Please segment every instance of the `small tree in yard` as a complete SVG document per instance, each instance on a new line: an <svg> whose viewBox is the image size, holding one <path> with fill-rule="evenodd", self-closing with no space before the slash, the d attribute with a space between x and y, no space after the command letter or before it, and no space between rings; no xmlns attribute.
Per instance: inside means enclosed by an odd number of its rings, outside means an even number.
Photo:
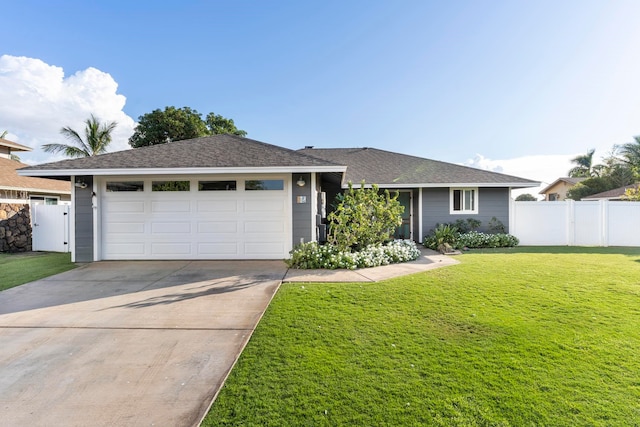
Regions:
<svg viewBox="0 0 640 427"><path fill-rule="evenodd" d="M369 245L382 243L390 239L396 228L401 225L404 208L397 199L398 192L392 197L387 189L382 194L374 183L370 189L365 189L363 180L359 189L354 189L351 183L343 195L339 195L338 202L335 211L329 214L329 242L342 250L360 249Z"/></svg>

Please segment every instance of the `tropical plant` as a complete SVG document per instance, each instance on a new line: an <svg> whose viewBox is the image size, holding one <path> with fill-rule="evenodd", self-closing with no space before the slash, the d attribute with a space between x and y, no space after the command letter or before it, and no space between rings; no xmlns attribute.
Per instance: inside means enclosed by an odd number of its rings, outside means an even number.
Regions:
<svg viewBox="0 0 640 427"><path fill-rule="evenodd" d="M348 183L348 189L338 198L338 202L335 206L335 210L328 215L329 227L328 241L342 250L358 250L370 245L377 244L390 240L396 228L401 225L404 208L398 200L398 192L391 196L388 190L380 193L378 186L374 184L371 188L365 188L364 180L359 189L354 189L352 183Z"/></svg>
<svg viewBox="0 0 640 427"><path fill-rule="evenodd" d="M63 127L60 132L66 139L70 141L70 144L53 143L42 145L43 151L54 153L62 152L68 157L76 158L81 157L89 157L105 153L112 139L111 134L117 125L117 122L101 123L93 114L85 122L84 138L77 132L70 127Z"/></svg>
<svg viewBox="0 0 640 427"><path fill-rule="evenodd" d="M569 177L589 177L596 176L596 172L593 168L593 157L596 149L589 149L586 154L577 156L570 161L577 165L568 172Z"/></svg>
<svg viewBox="0 0 640 427"><path fill-rule="evenodd" d="M629 201L640 201L640 189L639 185L634 187L628 188L626 189L624 194L621 198L622 200Z"/></svg>
<svg viewBox="0 0 640 427"><path fill-rule="evenodd" d="M632 171L636 179L640 178L640 136L634 137L634 142L623 144L617 147L619 151L623 161Z"/></svg>

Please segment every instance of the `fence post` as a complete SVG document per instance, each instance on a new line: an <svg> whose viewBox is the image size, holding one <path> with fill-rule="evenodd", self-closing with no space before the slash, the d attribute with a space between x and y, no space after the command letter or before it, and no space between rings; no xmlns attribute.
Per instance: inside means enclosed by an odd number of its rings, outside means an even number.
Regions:
<svg viewBox="0 0 640 427"><path fill-rule="evenodd" d="M599 200L600 206L600 225L599 223L600 231L600 245L604 247L609 247L608 224L608 216L609 200Z"/></svg>
<svg viewBox="0 0 640 427"><path fill-rule="evenodd" d="M575 201L571 199L565 200L566 204L566 246L575 246L575 204L574 206Z"/></svg>

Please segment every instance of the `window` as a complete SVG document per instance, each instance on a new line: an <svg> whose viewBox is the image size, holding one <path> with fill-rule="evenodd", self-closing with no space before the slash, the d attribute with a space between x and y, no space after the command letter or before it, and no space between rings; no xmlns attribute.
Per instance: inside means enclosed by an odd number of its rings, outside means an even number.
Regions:
<svg viewBox="0 0 640 427"><path fill-rule="evenodd" d="M138 192L144 190L144 181L118 181L116 182L106 182L106 192Z"/></svg>
<svg viewBox="0 0 640 427"><path fill-rule="evenodd" d="M30 201L32 206L43 204L48 205L56 205L58 204L59 198L58 197L36 196L30 196Z"/></svg>
<svg viewBox="0 0 640 427"><path fill-rule="evenodd" d="M450 214L478 214L478 192L477 188L452 188L450 191Z"/></svg>
<svg viewBox="0 0 640 427"><path fill-rule="evenodd" d="M245 190L284 190L284 180L246 180L245 183Z"/></svg>
<svg viewBox="0 0 640 427"><path fill-rule="evenodd" d="M236 181L199 181L198 186L198 191L236 191Z"/></svg>
<svg viewBox="0 0 640 427"><path fill-rule="evenodd" d="M156 192L157 191L190 191L190 181L152 181L152 191Z"/></svg>

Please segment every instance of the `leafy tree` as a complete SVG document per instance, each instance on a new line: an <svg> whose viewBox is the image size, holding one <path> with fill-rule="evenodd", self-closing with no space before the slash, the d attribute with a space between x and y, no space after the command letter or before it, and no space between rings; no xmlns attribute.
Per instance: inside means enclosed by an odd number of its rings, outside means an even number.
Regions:
<svg viewBox="0 0 640 427"><path fill-rule="evenodd" d="M374 183L370 189L365 189L363 181L359 189L354 189L351 183L346 191L339 196L335 211L331 212L328 217L329 225L329 242L342 250L360 249L373 244L382 243L390 239L396 228L401 225L404 208L398 200L398 192L392 197L387 189L382 194Z"/></svg>
<svg viewBox="0 0 640 427"><path fill-rule="evenodd" d="M577 184L567 191L567 199L580 200L585 197L602 192L617 188L609 176L605 176L603 177L594 177L586 179Z"/></svg>
<svg viewBox="0 0 640 427"><path fill-rule="evenodd" d="M77 132L69 127L62 128L60 132L71 144L52 143L43 145L44 151L53 153L62 152L69 157L88 157L100 154L105 153L112 139L111 134L117 125L117 122L101 123L93 114L85 122L84 138Z"/></svg>
<svg viewBox="0 0 640 427"><path fill-rule="evenodd" d="M625 194L621 197L622 200L631 201L640 201L640 187L636 186L637 187L628 188L625 190Z"/></svg>
<svg viewBox="0 0 640 427"><path fill-rule="evenodd" d="M529 193L525 193L527 194L522 194L518 195L515 199L515 201L537 201L537 198L533 195Z"/></svg>
<svg viewBox="0 0 640 427"><path fill-rule="evenodd" d="M139 117L134 133L129 139L129 143L133 148L161 144L174 141L194 138L217 134L232 134L242 136L247 136L245 131L237 129L233 121L210 112L204 121L201 114L189 107L177 108L169 106L162 110L158 109Z"/></svg>
<svg viewBox="0 0 640 427"><path fill-rule="evenodd" d="M594 170L593 165L593 157L596 149L590 149L585 155L581 155L577 156L570 161L577 165L568 172L569 177L592 177L597 175L597 169Z"/></svg>
<svg viewBox="0 0 640 427"><path fill-rule="evenodd" d="M210 134L230 134L244 137L248 134L246 131L237 129L234 123L233 119L227 119L220 115L217 115L212 112L206 116L205 122Z"/></svg>

